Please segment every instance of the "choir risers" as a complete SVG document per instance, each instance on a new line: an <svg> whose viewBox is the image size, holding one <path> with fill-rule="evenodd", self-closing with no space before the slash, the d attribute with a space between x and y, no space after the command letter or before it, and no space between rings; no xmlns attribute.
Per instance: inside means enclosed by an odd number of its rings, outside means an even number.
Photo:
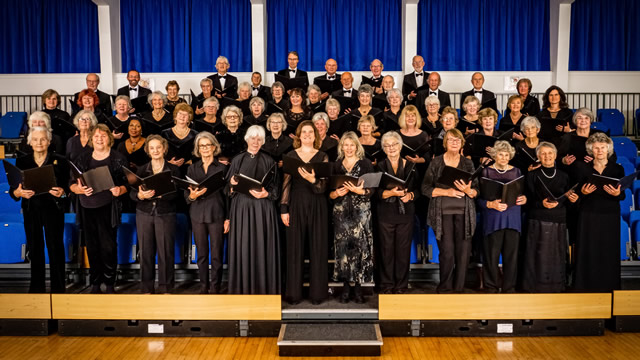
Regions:
<svg viewBox="0 0 640 360"><path fill-rule="evenodd" d="M615 331L622 332L640 332L640 290L630 290L626 291L614 291L613 298L613 311Z"/></svg>
<svg viewBox="0 0 640 360"><path fill-rule="evenodd" d="M287 356L380 356L383 343L379 325L375 323L343 323L294 323L282 325L278 339L279 356Z"/></svg>

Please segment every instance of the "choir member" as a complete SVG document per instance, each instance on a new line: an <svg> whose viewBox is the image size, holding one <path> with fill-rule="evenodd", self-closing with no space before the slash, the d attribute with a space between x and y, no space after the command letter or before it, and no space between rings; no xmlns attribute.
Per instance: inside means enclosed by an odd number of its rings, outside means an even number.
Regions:
<svg viewBox="0 0 640 360"><path fill-rule="evenodd" d="M464 115L461 115L461 120L467 120L458 122L457 127L465 136L477 132L480 128L478 112L481 107L480 99L479 101L474 95L468 95L464 100L462 106L462 110L461 114L464 113Z"/></svg>
<svg viewBox="0 0 640 360"><path fill-rule="evenodd" d="M619 179L625 176L623 167L610 160L613 154L613 141L605 134L601 132L590 135L586 143L587 154L593 158L593 162L581 164L580 176L582 185L580 189L582 197L579 207L575 255L575 281L574 288L579 291L592 292L610 292L621 289L620 270L620 201L625 199L625 193L619 184L615 187L611 185L597 186L591 183L589 176L593 174Z"/></svg>
<svg viewBox="0 0 640 360"><path fill-rule="evenodd" d="M503 204L500 199L489 201L482 197L477 202L483 212L482 220L484 261L483 268L483 279L484 287L487 292L496 293L500 290L504 293L510 293L515 292L518 268L517 264L520 235L522 231L521 222L521 208L527 200L525 195L520 195L514 205ZM482 177L504 183L518 179L522 174L518 168L508 164L515 154L515 150L508 141L497 141L489 153L495 162L482 170ZM502 254L502 285L499 281L500 276L499 263ZM494 111L490 107L480 111Z"/></svg>
<svg viewBox="0 0 640 360"><path fill-rule="evenodd" d="M507 104L507 108L511 111L505 113L504 117L500 120L499 130L503 132L515 128L512 138L515 140L520 141L524 140L524 136L520 133L520 129L522 122L527 115L526 115L521 112L522 108L522 98L518 95L513 95L509 97Z"/></svg>
<svg viewBox="0 0 640 360"><path fill-rule="evenodd" d="M370 85L364 84L359 87L358 94L359 106L351 111L351 113L354 117L359 118L363 117L367 115L371 115L377 118L381 118L382 114L382 110L375 108L373 108L371 104L374 91ZM354 131L358 129L346 129L349 131Z"/></svg>
<svg viewBox="0 0 640 360"><path fill-rule="evenodd" d="M404 108L399 117L400 135L403 139L403 143L415 149L419 147L431 139L425 131L420 130L422 122L419 112L416 107L412 105L409 105ZM406 155L404 159L417 164L425 164L428 157L427 154L427 149L418 154ZM420 173L424 174L424 169L420 171Z"/></svg>
<svg viewBox="0 0 640 360"><path fill-rule="evenodd" d="M324 110L325 103L321 98L321 90L319 86L313 84L308 86L307 93L307 98L308 104L307 104L313 114Z"/></svg>
<svg viewBox="0 0 640 360"><path fill-rule="evenodd" d="M284 112L290 107L289 102L286 96L284 85L280 82L277 81L272 84L271 89L271 99L270 103L282 109L277 112Z"/></svg>
<svg viewBox="0 0 640 360"><path fill-rule="evenodd" d="M387 100L386 98L389 91L395 87L395 81L392 75L385 75L381 83L382 89L383 91L380 93L375 95L374 98L378 100L377 107L379 110L384 111L388 106Z"/></svg>
<svg viewBox="0 0 640 360"><path fill-rule="evenodd" d="M146 139L142 135L142 128L141 121L137 118L131 118L128 127L128 136L126 140L117 145L117 150L124 155L128 162L128 166L132 171L136 171L141 166L147 163L149 159L147 155L149 153L145 148L145 143Z"/></svg>
<svg viewBox="0 0 640 360"><path fill-rule="evenodd" d="M527 116L536 116L540 111L540 104L537 97L531 95L532 85L531 81L526 78L522 78L518 80L516 85L518 94L521 98L522 102L522 112ZM508 108L506 112L510 111Z"/></svg>
<svg viewBox="0 0 640 360"><path fill-rule="evenodd" d="M194 139L198 132L190 128L190 125L193 119L193 111L191 107L185 103L186 104L178 104L175 108L173 114L174 122L174 126L168 129L162 130L162 136L169 141L170 149L168 153L169 163L181 167L181 171L185 167L191 164L191 154L185 150L183 151L178 151L178 147L186 144ZM171 149L172 144L176 149Z"/></svg>
<svg viewBox="0 0 640 360"><path fill-rule="evenodd" d="M227 164L237 155L244 151L246 147L244 139L245 135L245 130L241 127L243 118L242 111L237 107L232 105L224 108L221 118L222 118L222 123L226 126L217 134L217 138L220 143L221 152L219 156L221 162Z"/></svg>
<svg viewBox="0 0 640 360"><path fill-rule="evenodd" d="M414 224L415 200L419 195L419 183L418 174L408 161L399 156L402 148L402 137L394 131L383 134L381 141L383 150L388 157L376 165L378 170L406 181L404 187L395 187L391 189L378 188L377 193L378 235L380 243L379 247L380 287L382 294L401 294L407 292L409 275L411 246Z"/></svg>
<svg viewBox="0 0 640 360"><path fill-rule="evenodd" d="M330 121L329 129L327 134L334 135L339 138L343 134L342 125L338 122L334 122L339 118L340 114L340 103L335 99L331 98L326 101L325 111Z"/></svg>
<svg viewBox="0 0 640 360"><path fill-rule="evenodd" d="M527 196L529 204L527 212L528 216L527 232L525 242L523 281L523 290L527 292L562 292L565 288L565 262L567 250L566 200L557 201L549 197L541 188L541 183L547 187L554 197L560 197L564 195L570 202L575 203L578 199L578 195L570 189L572 185L567 174L555 166L557 154L556 146L551 143L542 141L536 148L537 158L541 161L541 166L528 172L526 180ZM618 221L616 225L619 229L619 219Z"/></svg>
<svg viewBox="0 0 640 360"><path fill-rule="evenodd" d="M164 130L172 126L173 122L172 113L167 110L167 97L160 91L153 91L148 97L148 102L152 109L142 115L142 119L146 122L144 134L149 135L154 134L159 135Z"/></svg>
<svg viewBox="0 0 640 360"><path fill-rule="evenodd" d="M93 112L86 110L82 110L77 113L73 120L73 122L77 129L77 135L69 139L66 144L66 158L73 163L85 153L91 153L93 149L89 145L89 141L93 130L98 124L96 116Z"/></svg>
<svg viewBox="0 0 640 360"><path fill-rule="evenodd" d="M100 78L97 74L93 73L89 73L85 78L87 89L91 89L98 96L99 100L99 106L101 113L105 114L109 116L113 113L112 108L110 95L98 89ZM74 94L73 102L76 103L79 97L79 92Z"/></svg>
<svg viewBox="0 0 640 360"><path fill-rule="evenodd" d="M221 293L221 288L223 268L223 234L229 232L229 222L227 212L227 199L222 190L203 188L199 189L191 188L184 193L187 203L190 204L189 213L197 251L197 260L201 294L211 293L216 294ZM220 162L217 158L221 150L218 140L210 132L200 132L196 137L194 144L194 155L200 159L189 166L187 176L197 182L201 182L210 176L220 171L226 176L226 166ZM209 258L211 258L211 273L209 277Z"/></svg>
<svg viewBox="0 0 640 360"><path fill-rule="evenodd" d="M99 122L103 122L112 114L105 114L100 110L99 105L100 104L98 96L92 90L88 89L84 89L79 93L77 102L76 103L80 109L72 114L71 117L74 118L78 111L82 110L86 110L90 111L95 114L96 118L99 119Z"/></svg>
<svg viewBox="0 0 640 360"><path fill-rule="evenodd" d="M42 111L34 111L29 117L27 123L28 129L36 127L42 127L47 128L51 133L52 131L51 138L49 142L49 147L48 151L54 153L58 154L63 155L65 150L65 144L60 136L53 134L51 123L51 118L46 112ZM29 153L33 151L32 150L27 141L19 147L25 152Z"/></svg>
<svg viewBox="0 0 640 360"><path fill-rule="evenodd" d="M145 97L152 93L150 89L140 86L139 82L141 78L140 73L136 70L128 70L127 77L128 85L125 86L118 89L117 96L124 95L122 96L127 96L131 99L135 99L139 97ZM141 108L137 110L142 110Z"/></svg>
<svg viewBox="0 0 640 360"><path fill-rule="evenodd" d="M262 98L265 102L269 101L271 96L271 91L270 87L261 84L262 80L262 76L260 72L253 72L251 78L252 87L251 90L251 97L258 97Z"/></svg>
<svg viewBox="0 0 640 360"><path fill-rule="evenodd" d="M128 96L124 95L120 95L116 97L114 102L116 114L108 119L107 124L112 131L114 139L115 139L116 145L123 141L128 136L121 130L123 125L127 124L131 118L130 113L132 106L131 102Z"/></svg>
<svg viewBox="0 0 640 360"><path fill-rule="evenodd" d="M263 150L270 154L278 163L278 167L282 167L282 155L289 151L293 144L293 140L289 136L285 136L284 133L287 125L284 119L283 113L274 113L267 118L266 127L269 132L265 139L265 142L263 146Z"/></svg>
<svg viewBox="0 0 640 360"><path fill-rule="evenodd" d="M337 60L330 58L325 62L325 67L326 73L315 78L314 79L314 84L316 80L341 81L341 75L336 73L338 68ZM320 95L321 100L326 100L331 94L325 92Z"/></svg>
<svg viewBox="0 0 640 360"><path fill-rule="evenodd" d="M426 80L429 87L428 89L423 90L418 93L418 97L416 99L416 106L418 106L422 117L426 117L427 113L427 109L422 106L427 98L431 96L434 96L438 98L440 105L438 112L442 112L443 109L448 106L451 106L451 99L449 93L439 88L442 83L440 74L436 72L431 72L433 73L429 74Z"/></svg>
<svg viewBox="0 0 640 360"><path fill-rule="evenodd" d="M382 62L378 59L374 59L370 64L370 68L372 75L369 79L375 83L375 87L371 91L376 94L381 94L383 91L382 86L382 82L383 78L382 73L384 67Z"/></svg>
<svg viewBox="0 0 640 360"><path fill-rule="evenodd" d="M302 300L303 276L305 253L309 253L309 297L314 305L319 304L327 298L328 292L328 230L329 226L328 217L328 207L325 193L327 182L327 178L319 178L313 170L309 172L299 166L297 174L285 174L282 189L282 197L280 202L281 212L281 218L286 228L286 245L287 267L286 271L285 300L292 304L297 304ZM328 156L320 150L321 140L318 131L311 121L303 121L297 128L293 146L295 150L291 151L287 155L305 163L328 162Z"/></svg>
<svg viewBox="0 0 640 360"><path fill-rule="evenodd" d="M520 169L523 174L533 170L541 165L532 161L531 159L537 159L537 147L541 141L538 137L541 126L537 118L533 116L526 116L521 123L520 129L525 138L525 139L515 144L516 151L521 153L514 159L513 164ZM526 159L527 155L523 153L525 152L528 154L530 159Z"/></svg>
<svg viewBox="0 0 640 360"><path fill-rule="evenodd" d="M117 245L116 238L120 217L119 197L127 192L126 181L122 168L127 166L127 161L121 153L112 150L114 139L112 133L106 125L98 124L94 129L90 138L89 145L93 148L92 152L81 155L74 164L83 172L104 166L108 167L115 186L110 189L95 194L92 188L82 185L80 179L70 181L70 190L79 196L83 229L88 235L85 239L90 266L90 283L92 284L91 293L101 293L101 284L106 284L106 293L114 293L114 286L116 278L117 254Z"/></svg>
<svg viewBox="0 0 640 360"><path fill-rule="evenodd" d="M281 290L280 267L279 230L277 213L274 202L280 195L277 172L268 180L260 190L250 190L250 195L234 191L234 185L238 184L237 176L241 174L254 179L263 179L275 166L274 160L269 156L260 150L265 140L264 128L253 125L246 131L245 138L247 145L247 151L237 156L233 159L227 175L229 183L226 191L231 199L231 203L228 218L230 222L229 245L229 292L236 294L279 294Z"/></svg>
<svg viewBox="0 0 640 360"><path fill-rule="evenodd" d="M456 127L459 121L458 116L457 110L451 107L446 107L442 112L440 120L441 126L440 132L437 133L436 136L439 139L444 139L446 132ZM440 155L439 153L434 155Z"/></svg>
<svg viewBox="0 0 640 360"><path fill-rule="evenodd" d="M171 293L175 283L174 272L174 261L175 256L174 239L176 228L176 213L175 192L160 196L156 194L154 190L144 190L143 186L131 189L130 194L131 199L136 202L136 225L140 250L141 292L151 294L155 293L156 253L157 255L158 283L157 293ZM164 172L171 172L172 176L180 177L179 168L165 161L165 157L168 150L168 144L167 140L158 135L149 135L143 149L151 160L138 168L137 174L141 179Z"/></svg>
<svg viewBox="0 0 640 360"><path fill-rule="evenodd" d="M376 139L373 135L377 131L377 126L375 120L372 115L368 115L360 118L357 125L357 129L361 136L358 139L364 150L366 155L367 154L371 155L382 149L380 140ZM376 161L374 159L372 162L375 167Z"/></svg>
<svg viewBox="0 0 640 360"><path fill-rule="evenodd" d="M213 96L213 82L210 78L205 78L200 81L201 93L197 95L195 99L192 99L191 105L193 109L194 113L197 118L200 118L204 112L204 109L198 105L202 103L207 99Z"/></svg>
<svg viewBox="0 0 640 360"><path fill-rule="evenodd" d="M320 139L321 145L319 150L325 153L328 157L330 161L334 161L337 157L337 152L338 140L331 136L327 136L327 132L329 127L330 121L327 114L323 112L319 112L313 116L312 121L318 132Z"/></svg>
<svg viewBox="0 0 640 360"><path fill-rule="evenodd" d="M214 97L210 97L203 101L204 116L200 118L195 120L193 126L196 131L206 131L211 133L215 135L224 129L224 125L218 116L217 116L219 105L218 99Z"/></svg>
<svg viewBox="0 0 640 360"><path fill-rule="evenodd" d="M440 103L439 99L435 96L428 96L425 100L426 115L422 124L422 128L426 133L432 137L436 136L441 131L442 127L441 120L441 116L439 112L440 107Z"/></svg>
<svg viewBox="0 0 640 360"><path fill-rule="evenodd" d="M414 71L404 76L402 91L403 98L410 104L415 105L415 100L417 96L417 89L427 82L426 80L430 73L425 73L423 69L425 64L423 56L415 55L412 59L412 64Z"/></svg>
<svg viewBox="0 0 640 360"><path fill-rule="evenodd" d="M165 89L167 93L166 100L167 100L166 107L167 111L172 115L175 106L181 103L187 103L183 98L179 97L179 93L180 87L176 80L170 80L166 85Z"/></svg>
<svg viewBox="0 0 640 360"><path fill-rule="evenodd" d="M285 116L287 121L288 127L293 132L302 121L311 119L312 115L311 111L307 105L304 93L303 93L302 89L297 88L290 90L289 97L290 107L285 110Z"/></svg>
<svg viewBox="0 0 640 360"><path fill-rule="evenodd" d="M214 89L220 89L213 94L219 99L226 97L233 99L238 98L238 81L236 77L227 73L230 66L228 59L223 56L218 56L215 66L217 73L207 77L212 80L212 85Z"/></svg>
<svg viewBox="0 0 640 360"><path fill-rule="evenodd" d="M358 99L358 90L353 89L353 75L349 72L344 72L341 77L340 81L343 86L343 89L334 91L332 94L333 97L340 96L349 97L354 99ZM348 109L343 109L346 110Z"/></svg>
<svg viewBox="0 0 640 360"><path fill-rule="evenodd" d="M483 88L483 85L485 80L483 74L479 72L476 72L472 74L471 82L474 88L466 92L462 93L461 99L465 99L469 96L475 96L479 101L478 110L488 107L492 108L494 111L498 112L495 94L492 92ZM460 115L463 117L465 116L465 111L463 108Z"/></svg>
<svg viewBox="0 0 640 360"><path fill-rule="evenodd" d="M56 90L48 89L42 95L42 105L43 103L42 111L50 116L52 128L56 129L55 134L61 137L61 141L65 144L74 134L66 131L58 130L60 122L67 122L71 123L71 116L65 111L59 109L60 103L60 95Z"/></svg>
<svg viewBox="0 0 640 360"><path fill-rule="evenodd" d="M236 100L241 102L242 101L249 100L251 97L251 85L247 82L242 82L237 86L238 88L238 95Z"/></svg>
<svg viewBox="0 0 640 360"><path fill-rule="evenodd" d="M343 186L330 192L330 198L333 202L333 217L334 239L335 263L333 275L335 281L340 281L344 283L340 301L346 304L351 298L357 303L364 303L365 299L362 293L361 283L373 281L373 240L371 224L371 207L370 198L373 193L372 189L364 187L364 183L354 184L347 182ZM354 132L346 132L342 137L338 146L338 161L334 163L333 174L359 177L367 173L373 172L373 167L370 161L364 158L364 150ZM355 282L353 295L350 285Z"/></svg>
<svg viewBox="0 0 640 360"><path fill-rule="evenodd" d="M258 97L254 97L250 99L249 105L250 113L244 116L243 122L243 126L247 128L253 125L259 125L266 128L267 115L265 113L265 102L262 98Z"/></svg>
<svg viewBox="0 0 640 360"><path fill-rule="evenodd" d="M389 131L396 131L399 127L398 122L398 118L400 114L403 107L403 99L400 90L394 88L389 91L386 96L387 103L389 104L388 109L384 111L383 115L382 128L381 133L383 134Z"/></svg>
<svg viewBox="0 0 640 360"><path fill-rule="evenodd" d="M50 189L47 193L37 194L32 190L23 189L23 184L10 188L9 194L16 201L22 199L21 207L24 219L24 227L26 236L30 265L31 276L29 289L29 293L46 293L45 278L45 240L49 258L49 266L51 289L51 293L65 293L65 251L63 241L64 222L63 197L68 186L69 170L66 160L61 156L48 151L51 139L51 131L45 127L33 127L28 131L27 142L33 148L33 153L19 157L16 161L16 167L22 170L26 170L49 165L53 166L56 182L56 186Z"/></svg>
<svg viewBox="0 0 640 360"><path fill-rule="evenodd" d="M461 155L461 150L464 145L464 137L458 129L451 129L446 132L443 141L443 145L446 151L443 155L436 156L429 165L421 187L422 194L430 198L427 223L434 231L439 248L440 282L437 288L438 293L462 292L464 287L466 274L470 256L471 241L476 225L476 212L474 198L478 195L477 180L473 180L466 183L460 180L456 180L453 187L447 187L437 183L446 165L471 173L474 172L473 162Z"/></svg>
<svg viewBox="0 0 640 360"><path fill-rule="evenodd" d="M541 131L539 135L542 140L552 142L554 145L559 146L560 140L564 134L572 131L574 127L571 121L573 114L573 110L569 109L565 94L563 90L557 86L553 85L547 89L543 97L543 110L536 115L541 124Z"/></svg>
<svg viewBox="0 0 640 360"><path fill-rule="evenodd" d="M288 68L278 71L278 75L290 78L302 78L306 79L308 84L308 75L306 71L301 70L298 68L299 58L297 51L290 51L287 55Z"/></svg>

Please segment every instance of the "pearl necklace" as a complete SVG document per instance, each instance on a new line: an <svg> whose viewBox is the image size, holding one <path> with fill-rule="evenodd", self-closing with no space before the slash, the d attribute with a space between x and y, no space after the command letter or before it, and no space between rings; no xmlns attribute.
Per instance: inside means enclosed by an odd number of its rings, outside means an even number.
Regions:
<svg viewBox="0 0 640 360"><path fill-rule="evenodd" d="M556 173L556 169L554 166L553 170L553 174L550 176L548 175L544 172L544 168L541 167L541 172L546 178L551 179L555 177Z"/></svg>
<svg viewBox="0 0 640 360"><path fill-rule="evenodd" d="M504 174L505 173L509 170L507 166L507 169L503 170L502 171L495 166L495 164L491 167L495 168L493 169L500 174Z"/></svg>

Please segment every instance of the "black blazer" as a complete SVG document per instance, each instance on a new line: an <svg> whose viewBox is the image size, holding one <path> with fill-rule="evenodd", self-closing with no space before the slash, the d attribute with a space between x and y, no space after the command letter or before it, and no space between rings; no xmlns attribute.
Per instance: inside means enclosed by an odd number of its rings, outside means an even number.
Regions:
<svg viewBox="0 0 640 360"><path fill-rule="evenodd" d="M492 92L483 88L482 104L479 110L486 108L491 108L498 112L496 98L495 94ZM469 91L462 93L460 102L463 103L467 96L475 96L474 88ZM461 107L460 116L463 117L467 113Z"/></svg>
<svg viewBox="0 0 640 360"><path fill-rule="evenodd" d="M314 78L314 84L316 80L327 80L327 73L324 74L319 76L318 76ZM335 81L337 81L339 82L341 78L341 74L336 73L335 76L336 76Z"/></svg>
<svg viewBox="0 0 640 360"><path fill-rule="evenodd" d="M408 95L413 91L417 89L417 85L415 75L415 71L405 75L403 79L402 92L404 98L407 103L412 104L418 104L417 100L416 102L417 97L411 100L408 99ZM426 80L429 75L430 74L423 70L423 85L426 84Z"/></svg>
<svg viewBox="0 0 640 360"><path fill-rule="evenodd" d="M150 89L140 86L139 85L138 96L135 98L143 97L147 97L152 92ZM119 88L117 92L117 96L123 95L125 96L129 96L129 85L126 85L126 86ZM111 112L108 113L111 114Z"/></svg>
<svg viewBox="0 0 640 360"><path fill-rule="evenodd" d="M271 100L271 88L267 86L261 85L258 88L258 93L257 97L263 98L262 99L266 102L267 102ZM253 93L253 84L251 90Z"/></svg>
<svg viewBox="0 0 640 360"><path fill-rule="evenodd" d="M308 75L306 71L301 70L298 68L297 70L296 68L296 73L295 78L307 78L307 82L308 80ZM289 68L287 68L280 70L277 74L281 76L289 77L290 78Z"/></svg>
<svg viewBox="0 0 640 360"><path fill-rule="evenodd" d="M98 108L100 108L103 113L109 115L110 117L113 112L111 103L111 99L109 95L97 89L96 94L97 95L99 99L99 103L97 107ZM79 92L78 92L74 94L74 98L72 102L77 103Z"/></svg>
<svg viewBox="0 0 640 360"><path fill-rule="evenodd" d="M415 100L416 102L415 104L419 110L421 116L424 118L427 114L425 103L426 100L429 95L430 89L424 90L419 92ZM451 105L451 101L449 93L438 88L437 97L440 102L440 106L439 110L440 114L444 108Z"/></svg>
<svg viewBox="0 0 640 360"><path fill-rule="evenodd" d="M334 91L331 95L332 97L339 96L344 96L343 91L343 89L342 89ZM356 91L356 89L352 87L351 99L352 98L353 98L357 99L359 94L357 89Z"/></svg>
<svg viewBox="0 0 640 360"><path fill-rule="evenodd" d="M206 77L213 81L214 93L216 88L224 90L229 89L230 91L226 93L226 97L234 99L238 98L237 92L238 88L238 81L236 77L227 73L225 76L225 88L223 89L220 82L220 77L218 73Z"/></svg>

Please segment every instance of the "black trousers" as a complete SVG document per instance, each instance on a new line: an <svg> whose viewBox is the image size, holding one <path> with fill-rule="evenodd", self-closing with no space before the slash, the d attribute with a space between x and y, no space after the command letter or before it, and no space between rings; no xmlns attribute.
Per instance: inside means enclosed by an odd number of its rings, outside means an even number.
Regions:
<svg viewBox="0 0 640 360"><path fill-rule="evenodd" d="M143 293L154 293L155 272L155 257L157 252L158 262L158 289L160 293L170 292L173 288L175 283L174 271L175 255L174 241L176 226L176 214L151 215L138 211L136 213L136 222L138 238L140 249L141 289Z"/></svg>
<svg viewBox="0 0 640 360"><path fill-rule="evenodd" d="M24 225L30 264L31 275L29 292L34 293L46 293L45 279L46 279L45 255L44 251L45 237L49 258L49 262L51 289L52 293L65 293L65 253L63 240L64 224L64 213L57 209L40 209L39 208L24 211Z"/></svg>
<svg viewBox="0 0 640 360"><path fill-rule="evenodd" d="M490 291L496 291L500 288L499 279L499 261L500 255L502 252L503 270L502 292L514 292L517 279L517 262L520 234L516 230L510 229L501 229L490 234L484 238L484 268L483 275L485 288Z"/></svg>
<svg viewBox="0 0 640 360"><path fill-rule="evenodd" d="M464 214L457 214L453 215L442 215L442 238L438 239L440 270L440 283L436 289L440 293L461 292L464 287L467 269L469 262L471 244L471 240L465 240L464 229L465 225L464 220Z"/></svg>
<svg viewBox="0 0 640 360"><path fill-rule="evenodd" d="M90 270L90 282L94 285L99 285L103 283L107 285L114 285L116 279L117 257L117 227L113 227L111 223L112 212L111 209L111 204L98 208L83 208L84 218L85 241L89 260Z"/></svg>
<svg viewBox="0 0 640 360"><path fill-rule="evenodd" d="M380 277L380 286L381 290L392 290L407 289L409 276L411 249L414 222L413 220L407 223L397 224L393 224L382 222L378 222L378 226L380 245Z"/></svg>
<svg viewBox="0 0 640 360"><path fill-rule="evenodd" d="M206 289L212 288L220 289L220 285L222 281L223 265L223 250L224 240L223 235L224 225L223 221L211 223L200 223L192 222L192 229L197 250L197 258L198 270L201 288ZM209 260L210 246L211 248L211 282L209 285Z"/></svg>

